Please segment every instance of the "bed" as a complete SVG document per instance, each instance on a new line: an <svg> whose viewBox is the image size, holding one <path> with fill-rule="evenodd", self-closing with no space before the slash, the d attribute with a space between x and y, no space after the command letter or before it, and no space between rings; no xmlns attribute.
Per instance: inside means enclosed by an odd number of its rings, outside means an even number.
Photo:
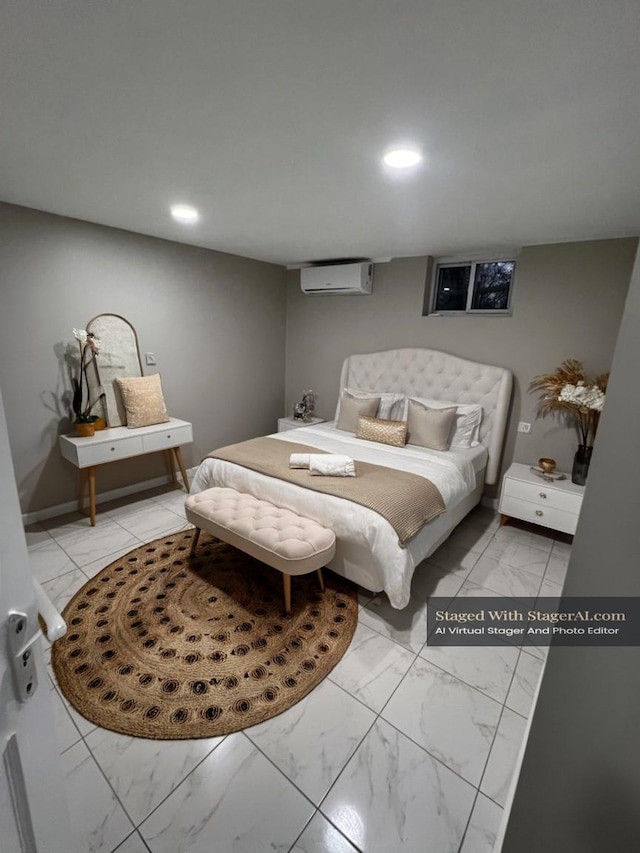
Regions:
<svg viewBox="0 0 640 853"><path fill-rule="evenodd" d="M404 548L399 546L396 533L388 522L372 510L338 497L317 493L309 489L252 471L224 460L208 458L198 467L192 487L192 493L223 485L248 493L318 521L333 530L337 539L336 554L328 566L337 573L374 592L385 591L393 607L400 609L409 603L411 579L416 566L438 548L480 499L485 484L497 482L512 385L512 374L504 368L478 363L439 351L421 348L405 348L382 352L353 355L344 361L339 389L355 389L467 405L481 405L482 415L476 446L437 451L409 444L400 448L357 439L354 434L337 429L334 421L271 435L279 441L292 442L428 477L439 487L447 511L424 527Z"/></svg>

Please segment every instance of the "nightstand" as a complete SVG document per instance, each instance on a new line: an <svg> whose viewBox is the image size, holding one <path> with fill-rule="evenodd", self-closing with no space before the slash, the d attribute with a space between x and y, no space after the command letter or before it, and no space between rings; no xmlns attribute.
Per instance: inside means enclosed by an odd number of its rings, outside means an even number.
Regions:
<svg viewBox="0 0 640 853"><path fill-rule="evenodd" d="M584 487L573 484L570 479L547 482L533 473L528 466L520 463L513 463L504 475L499 506L503 524L511 517L534 523L559 531L571 534L575 533L584 493Z"/></svg>
<svg viewBox="0 0 640 853"><path fill-rule="evenodd" d="M324 419L315 417L306 421L295 419L292 417L284 417L279 419L278 420L278 425L277 432L282 432L290 430L318 424L324 422Z"/></svg>

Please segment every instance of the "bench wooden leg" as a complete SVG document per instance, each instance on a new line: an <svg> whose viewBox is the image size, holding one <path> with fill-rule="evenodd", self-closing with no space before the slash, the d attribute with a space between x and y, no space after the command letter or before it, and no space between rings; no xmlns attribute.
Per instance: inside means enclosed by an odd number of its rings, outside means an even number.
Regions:
<svg viewBox="0 0 640 853"><path fill-rule="evenodd" d="M291 609L291 576L283 572L284 595L285 605L285 612L290 615Z"/></svg>
<svg viewBox="0 0 640 853"><path fill-rule="evenodd" d="M194 531L194 534L190 551L190 557L194 556L197 545L199 538L200 532L200 528L196 527Z"/></svg>
<svg viewBox="0 0 640 853"><path fill-rule="evenodd" d="M317 570L317 573L319 580L320 587L322 592L326 591L325 590L324 582L322 573L322 569L321 568Z"/></svg>

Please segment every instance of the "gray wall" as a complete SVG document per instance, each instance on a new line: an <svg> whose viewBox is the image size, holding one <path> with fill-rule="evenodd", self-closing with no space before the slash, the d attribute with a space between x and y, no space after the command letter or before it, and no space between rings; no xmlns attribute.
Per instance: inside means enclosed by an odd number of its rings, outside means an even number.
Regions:
<svg viewBox="0 0 640 853"><path fill-rule="evenodd" d="M404 346L428 346L513 369L517 381L504 459L533 461L541 455L555 455L562 467L568 467L577 441L566 428L532 418L534 399L525 393L533 375L551 369L568 356L584 359L595 373L609 368L637 240L629 239L524 248L519 260L513 317L421 317L426 261L424 257L400 259L377 266L372 297L306 297L299 291L299 273L289 272L287 289L281 267L72 220L0 203L0 375L22 508L27 513L75 498L75 470L58 455L57 435L70 429L68 377L62 361L63 346L72 340L71 331L101 312L121 313L136 326L142 351L155 351L160 372L170 414L194 422L195 445L184 455L190 465L214 446L274 430L275 420L311 386L318 394L318 412L329 419L335 409L341 363L348 354ZM164 474L161 455L105 467L99 474L100 492ZM531 420L534 427L530 436L516 434L517 420Z"/></svg>
<svg viewBox="0 0 640 853"><path fill-rule="evenodd" d="M640 850L640 765L640 648L551 648L502 852L545 851L552 853L625 853ZM638 569L638 512L640 508L640 457L635 451L640 433L640 396L637 392L640 354L640 253L635 268L614 359L614 367L590 472L563 595L640 596L640 573Z"/></svg>
<svg viewBox="0 0 640 853"><path fill-rule="evenodd" d="M103 227L0 203L0 378L23 513L49 507L76 497L76 470L58 454L58 434L70 430L69 381L61 359L64 345L73 340L72 327L83 328L94 315L105 312L122 314L136 327L141 350L154 352L159 360L156 368L144 367L145 373L160 372L170 415L194 422L194 446L183 451L186 464L194 464L213 447L272 431L283 409L286 296L285 272L282 267ZM99 492L166 474L162 453L105 467L99 471Z"/></svg>
<svg viewBox="0 0 640 853"><path fill-rule="evenodd" d="M554 456L562 469L568 470L578 442L575 433L550 421L534 420L535 399L525 391L534 375L552 370L568 357L583 359L588 370L596 374L609 369L631 272L637 242L636 238L524 247L517 264L513 317L421 317L427 262L426 257L403 258L376 266L372 296L306 296L300 292L298 271L289 271L287 328L286 391L288 413L304 389L312 388L318 393L318 414L331 419L335 410L342 359L351 354L407 346L423 346L510 368L515 374L515 389L504 460L533 463L541 456ZM532 432L526 435L515 432L519 420L532 422Z"/></svg>

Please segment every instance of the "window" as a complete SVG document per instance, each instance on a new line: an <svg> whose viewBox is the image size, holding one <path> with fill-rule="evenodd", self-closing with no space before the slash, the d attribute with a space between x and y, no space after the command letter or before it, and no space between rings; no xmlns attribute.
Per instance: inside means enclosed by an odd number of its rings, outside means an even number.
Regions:
<svg viewBox="0 0 640 853"><path fill-rule="evenodd" d="M496 260L457 260L436 262L429 295L425 300L425 314L472 313L497 314L506 314L510 313L515 263L514 259L500 259Z"/></svg>

